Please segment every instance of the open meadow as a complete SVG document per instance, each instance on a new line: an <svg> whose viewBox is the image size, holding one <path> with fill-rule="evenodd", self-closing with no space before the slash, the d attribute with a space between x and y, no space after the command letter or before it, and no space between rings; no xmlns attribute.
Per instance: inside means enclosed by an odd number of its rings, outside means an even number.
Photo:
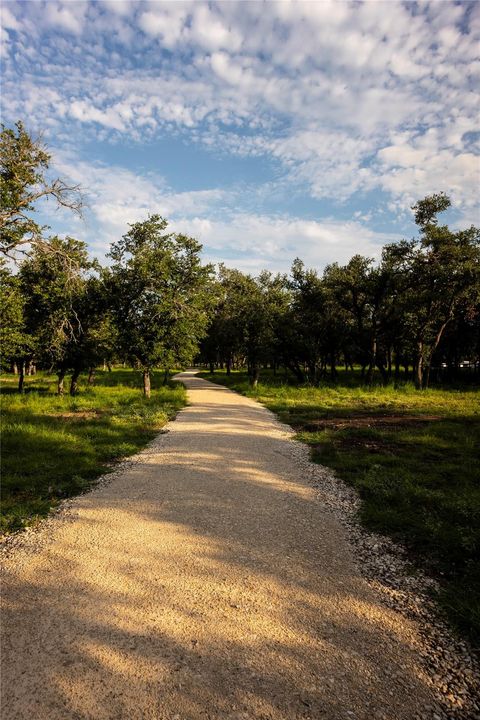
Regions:
<svg viewBox="0 0 480 720"><path fill-rule="evenodd" d="M110 469L115 462L133 454L145 446L175 413L185 405L186 392L183 386L177 382L162 386L163 373L154 374L150 399L143 397L141 389L142 379L140 374L128 369L115 369L111 372L98 371L95 385L81 384L79 393L75 397L55 395L57 376L42 373L26 378L24 395L17 392L17 377L4 374L1 379L2 425L2 487L0 528L2 532L14 531L43 517L64 498L85 491L96 478Z"/></svg>
<svg viewBox="0 0 480 720"><path fill-rule="evenodd" d="M318 387L296 384L283 374L275 376L269 371L264 371L257 389L250 388L247 373L218 371L213 374L203 373L204 377L260 401L296 430L299 439L311 446L313 460L334 469L339 476L358 490L362 499L361 520L370 529L398 540L408 548L412 561L412 572L420 566L438 579L442 588L440 600L454 623L470 636L478 646L480 639L480 391L475 386L458 389L434 388L419 392L409 383L402 383L395 389L393 385L365 387L354 375L341 374L338 383L325 382Z"/></svg>

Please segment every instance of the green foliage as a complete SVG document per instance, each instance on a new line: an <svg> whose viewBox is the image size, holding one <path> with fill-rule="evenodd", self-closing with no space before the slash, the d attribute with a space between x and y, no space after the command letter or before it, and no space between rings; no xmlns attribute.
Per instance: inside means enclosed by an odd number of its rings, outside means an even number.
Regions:
<svg viewBox="0 0 480 720"><path fill-rule="evenodd" d="M345 480L357 488L362 498L361 518L367 527L401 541L411 552L413 560L438 577L442 588L440 598L453 621L477 643L480 639L480 578L478 570L480 563L480 398L480 390L429 389L419 394L410 382L398 386L363 386L357 373L344 373L336 384L324 382L317 388L296 384L292 376L273 376L265 371L263 381L256 390L251 388L245 373L205 375L206 377L257 399L279 415L280 419L297 429L299 438L311 446L314 460L333 469ZM394 424L378 420L385 417L394 419Z"/></svg>
<svg viewBox="0 0 480 720"><path fill-rule="evenodd" d="M46 175L50 161L50 156L39 140L34 140L26 130L21 122L17 122L14 129L3 125L0 134L0 252L11 257L16 257L15 253L18 248L28 243L41 248L45 246L42 236L45 228L41 227L32 216L39 201L46 198L53 198L58 205L80 212L81 202L77 187L68 185L61 179L48 179Z"/></svg>
<svg viewBox="0 0 480 720"><path fill-rule="evenodd" d="M195 239L179 234L166 232L167 221L156 214L145 221L133 224L129 232L118 242L113 245L110 254L113 262L109 279L113 314L118 331L121 351L137 366L142 368L147 375L154 366L166 368L191 361L207 326L212 299L210 291L212 266L202 266L200 259L201 246Z"/></svg>
<svg viewBox="0 0 480 720"><path fill-rule="evenodd" d="M53 236L48 242L49 252L34 247L32 254L21 265L19 277L25 302L24 314L27 331L34 338L40 355L50 364L60 365L68 355L70 345L77 343L83 332L83 326L79 314L80 306L86 287L86 272L92 269L93 263L89 260L86 244L69 237L62 239Z"/></svg>
<svg viewBox="0 0 480 720"><path fill-rule="evenodd" d="M0 263L0 342L2 366L6 367L11 361L32 353L34 349L34 339L26 332L24 317L25 300L19 278L11 273L8 268Z"/></svg>
<svg viewBox="0 0 480 720"><path fill-rule="evenodd" d="M202 353L211 365L221 359L229 368L241 358L246 360L252 385L258 382L261 363L270 357L279 355L281 343L281 329L288 306L288 298L287 281L285 276L263 272L256 278L237 270L228 269L222 264L219 269L215 292L216 303L209 326L207 338L202 346Z"/></svg>
<svg viewBox="0 0 480 720"><path fill-rule="evenodd" d="M11 375L2 377L2 492L0 529L7 532L18 529L44 516L64 498L87 489L97 477L108 470L112 463L141 449L185 403L185 390L179 383L162 386L160 378L155 377L151 400L144 399L138 390L142 383L139 374L129 370L115 370L110 373L100 371L96 387L85 386L75 398L55 396L55 383L49 375L41 374L26 379L26 393L22 396L13 392Z"/></svg>
<svg viewBox="0 0 480 720"><path fill-rule="evenodd" d="M258 377L260 363L289 368L300 382L306 379L315 386L329 375L334 378L342 361L348 366L361 364L363 378L367 384L374 382L376 372L385 383L394 376L400 382L401 366L413 368L412 377L419 389L428 387L432 370L439 377L445 364L451 377L457 371L462 358L454 350L461 345L480 366L480 231L474 227L456 232L437 224L437 214L449 206L450 199L442 193L421 200L414 208L420 234L417 240L399 242L385 246L380 263L356 254L346 265L330 264L321 276L315 269L306 269L300 258L294 261L290 277L253 278L238 271L221 268L218 279L220 297L201 356L211 364L241 365L245 359L251 377Z"/></svg>

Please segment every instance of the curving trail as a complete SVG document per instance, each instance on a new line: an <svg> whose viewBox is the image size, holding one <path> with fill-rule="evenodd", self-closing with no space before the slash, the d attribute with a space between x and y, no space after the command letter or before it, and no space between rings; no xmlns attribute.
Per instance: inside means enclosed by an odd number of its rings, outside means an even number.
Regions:
<svg viewBox="0 0 480 720"><path fill-rule="evenodd" d="M79 498L37 533L32 533L6 558L3 575L2 720L198 720L202 719L317 720L411 720L432 698L416 661L417 638L414 627L385 607L356 572L344 530L320 505L314 490L302 479L302 470L289 435L266 408L186 372L178 376L189 390L190 403L134 464L110 482Z"/></svg>

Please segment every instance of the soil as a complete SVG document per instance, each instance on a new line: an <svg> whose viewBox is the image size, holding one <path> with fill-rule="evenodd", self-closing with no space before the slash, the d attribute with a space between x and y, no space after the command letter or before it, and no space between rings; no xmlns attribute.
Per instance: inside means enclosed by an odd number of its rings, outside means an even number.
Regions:
<svg viewBox="0 0 480 720"><path fill-rule="evenodd" d="M373 428L404 428L442 420L441 416L427 415L368 415L345 418L346 417L334 417L326 419L321 419L309 422L301 425L300 429L309 432L314 432L329 429L339 430L340 429Z"/></svg>

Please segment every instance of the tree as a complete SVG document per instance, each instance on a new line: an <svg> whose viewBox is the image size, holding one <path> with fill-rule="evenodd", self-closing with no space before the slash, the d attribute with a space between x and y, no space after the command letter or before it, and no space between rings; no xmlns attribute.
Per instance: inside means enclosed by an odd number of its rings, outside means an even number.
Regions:
<svg viewBox="0 0 480 720"><path fill-rule="evenodd" d="M202 346L202 357L209 363L212 373L217 361L225 364L228 375L234 361L246 362L250 383L255 387L258 383L261 365L269 362L275 365L280 352L280 342L277 333L288 293L285 276L262 272L257 279L238 270L220 265L216 287L217 300L207 334Z"/></svg>
<svg viewBox="0 0 480 720"><path fill-rule="evenodd" d="M113 314L118 331L121 350L131 363L142 370L145 396L150 397L151 370L160 365L165 371L177 364L184 364L192 360L197 351L199 341L205 334L213 302L210 287L213 269L211 265L202 266L200 259L201 245L194 239L185 235L166 232L168 222L159 215L153 215L145 221L134 223L120 241L112 245L110 256L113 261L110 273L110 288Z"/></svg>
<svg viewBox="0 0 480 720"><path fill-rule="evenodd" d="M303 262L297 258L292 265L292 275L291 286L293 294L289 320L286 325L290 334L290 339L287 364L294 373L299 381L306 379L311 383L315 384L319 382L322 369L322 358L324 354L325 335L324 308L324 291L322 280L315 270L305 268Z"/></svg>
<svg viewBox="0 0 480 720"><path fill-rule="evenodd" d="M51 157L40 140L32 138L21 122L17 122L14 129L2 126L0 137L0 253L17 260L19 251L24 252L27 244L45 250L53 250L43 237L45 227L38 224L33 217L38 202L44 199L53 199L56 205L68 208L77 213L81 212L82 202L78 186L70 185L60 178L48 179L47 174Z"/></svg>
<svg viewBox="0 0 480 720"><path fill-rule="evenodd" d="M35 340L27 333L25 321L25 299L19 277L12 274L4 264L0 262L0 344L2 355L2 365L9 363L19 371L19 391L23 393L25 369L27 359L33 357L35 350Z"/></svg>
<svg viewBox="0 0 480 720"><path fill-rule="evenodd" d="M55 236L49 239L44 248L35 246L29 257L25 259L20 268L19 277L25 302L24 314L26 331L35 343L36 351L40 358L58 372L58 393L63 395L63 382L66 374L70 368L79 374L81 368L78 359L86 335L88 317L95 313L95 307L86 295L88 273L96 266L89 258L85 243L69 237L62 239ZM76 389L74 380L72 392Z"/></svg>
<svg viewBox="0 0 480 720"><path fill-rule="evenodd" d="M437 214L450 207L450 199L444 193L425 197L414 206L415 220L420 229L419 241L403 242L390 249L391 258L396 253L398 266L406 277L404 302L405 306L404 317L415 348L415 381L417 389L428 388L432 360L446 329L455 319L463 307L475 308L480 298L480 229L473 227L453 233L447 226L438 226Z"/></svg>

